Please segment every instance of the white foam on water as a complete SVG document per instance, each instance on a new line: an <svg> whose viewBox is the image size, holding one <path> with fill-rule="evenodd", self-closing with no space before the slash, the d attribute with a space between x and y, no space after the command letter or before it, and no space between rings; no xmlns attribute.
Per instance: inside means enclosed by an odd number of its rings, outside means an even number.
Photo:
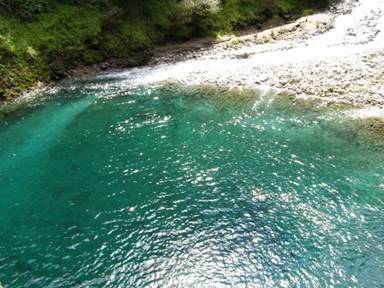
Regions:
<svg viewBox="0 0 384 288"><path fill-rule="evenodd" d="M384 109L379 107L367 107L363 108L357 109L352 109L348 111L347 111L346 115L354 119L358 119L377 118L384 118Z"/></svg>

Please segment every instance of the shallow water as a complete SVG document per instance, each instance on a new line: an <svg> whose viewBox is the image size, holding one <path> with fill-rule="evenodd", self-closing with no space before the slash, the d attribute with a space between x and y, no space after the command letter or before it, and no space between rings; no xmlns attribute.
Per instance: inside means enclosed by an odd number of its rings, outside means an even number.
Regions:
<svg viewBox="0 0 384 288"><path fill-rule="evenodd" d="M96 84L82 83L59 87L38 103L6 115L0 123L0 280L5 287L325 287L384 287L384 151L369 139L363 137L355 124L338 112L300 105L269 96L261 99L254 92L245 95L190 89L129 89L113 78Z"/></svg>

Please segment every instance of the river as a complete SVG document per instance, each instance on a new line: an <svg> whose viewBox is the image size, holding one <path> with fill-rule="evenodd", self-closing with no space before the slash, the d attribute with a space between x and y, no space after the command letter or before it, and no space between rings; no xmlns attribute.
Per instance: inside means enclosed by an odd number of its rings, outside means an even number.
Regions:
<svg viewBox="0 0 384 288"><path fill-rule="evenodd" d="M163 59L160 65L104 73L54 84L32 98L27 98L3 108L0 118L0 283L5 288L40 287L44 288L127 287L382 287L384 283L384 139L380 103L381 92L372 94L373 102L367 104L368 94L352 102L349 94L319 95L308 90L310 80L300 73L301 69L325 65L355 65L354 72L364 57L377 60L382 46L382 1L345 2L331 12L300 20L304 28L293 30L289 38L257 45L244 40L239 47L229 48L223 43L202 51L189 52L197 58L174 61ZM302 85L280 87L273 77L283 67L292 67L283 74L303 77ZM362 81L372 82L375 76L356 79L349 92ZM322 23L328 19L320 34L310 23ZM338 73L330 73L327 81L337 81ZM354 103L376 106L350 106ZM267 77L258 83L256 77ZM330 97L341 101L323 100ZM293 90L302 86L307 90Z"/></svg>

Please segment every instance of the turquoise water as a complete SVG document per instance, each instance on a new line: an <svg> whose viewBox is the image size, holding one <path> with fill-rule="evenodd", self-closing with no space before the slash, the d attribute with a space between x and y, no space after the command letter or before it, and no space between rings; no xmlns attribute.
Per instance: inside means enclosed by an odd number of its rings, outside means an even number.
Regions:
<svg viewBox="0 0 384 288"><path fill-rule="evenodd" d="M358 125L338 112L297 104L277 98L260 98L250 92L245 95L186 89L128 89L115 78L95 83L83 82L63 85L46 94L45 99L2 117L0 128L0 281L4 287L306 287L384 287L384 151L375 141L362 135Z"/></svg>

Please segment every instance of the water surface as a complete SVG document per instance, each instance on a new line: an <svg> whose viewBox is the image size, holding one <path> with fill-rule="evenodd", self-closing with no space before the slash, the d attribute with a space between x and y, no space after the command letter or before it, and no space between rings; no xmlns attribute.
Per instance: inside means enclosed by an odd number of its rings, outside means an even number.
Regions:
<svg viewBox="0 0 384 288"><path fill-rule="evenodd" d="M8 114L1 119L0 130L0 281L6 287L331 287L384 287L384 153L382 147L362 133L358 125L333 110L326 110L266 97L262 100L254 93L236 94L186 89L129 89L108 79L103 83L78 83L57 88L39 103Z"/></svg>

